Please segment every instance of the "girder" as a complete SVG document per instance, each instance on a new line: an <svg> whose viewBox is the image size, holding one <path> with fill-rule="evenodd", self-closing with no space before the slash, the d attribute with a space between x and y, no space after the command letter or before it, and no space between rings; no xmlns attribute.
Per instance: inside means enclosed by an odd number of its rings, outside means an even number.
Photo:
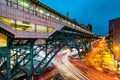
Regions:
<svg viewBox="0 0 120 80"><path fill-rule="evenodd" d="M91 37L92 36L86 36L86 34L84 35L79 34L79 32L76 32L76 30L66 28L62 28L60 31L56 31L55 33L50 36L49 37L48 39L44 39L45 41L45 43L41 43L35 44L35 43L38 39L17 38L11 37L7 38L7 46L5 47L1 47L0 50L0 59L1 57L0 66L1 70L0 71L0 79L3 79L4 77L4 80L14 78L18 75L22 74L26 75L26 77L28 80L32 78L33 75L36 75L37 77L37 79L49 64L56 54L65 46L69 46L70 48L74 48L73 47L79 50L79 46L80 48L81 44L79 44L77 40L80 40L85 46L87 43L87 41L85 41ZM42 53L43 51L44 53L44 54ZM5 71L4 73L2 72ZM68 31L65 31L66 30Z"/></svg>
<svg viewBox="0 0 120 80"><path fill-rule="evenodd" d="M50 52L43 58L45 59L42 59L41 63L36 67L37 73L37 75L40 75L48 65L50 62L54 57L57 53L59 51L64 47L64 45L65 41L64 43L62 39L63 45L61 46L57 46L53 44L50 45L54 45L54 46ZM58 45L62 42L60 42L56 45ZM48 61L47 62L45 61L47 58ZM48 56L51 55L51 57ZM38 67L40 68L37 68Z"/></svg>
<svg viewBox="0 0 120 80"><path fill-rule="evenodd" d="M27 9L29 8L19 5L18 0L15 4L14 1L15 0L0 0L0 33L6 35L6 46L1 46L0 49L0 80L10 80L14 78L18 75L22 74L26 76L27 80L31 79L33 75L38 74L36 75L38 79L38 77L48 65L57 53L65 46L69 46L70 48L74 47L78 49L79 51L79 47L82 46L86 46L88 42L87 40L93 35L91 31L81 25L62 15L54 11L46 6L42 4L43 5L38 4L37 2L32 0L33 6L34 8L32 9L35 9L36 6L43 7L43 9L47 10L51 13L52 13L50 17L40 13L34 12L36 10ZM42 43L38 42L36 45L36 41L40 39L42 39L46 42ZM55 16L59 19L57 20L51 16L53 16ZM80 40L82 44L76 40ZM20 3L22 3L25 1L23 0L21 1L24 1ZM29 0L27 1L32 1L30 0Z"/></svg>

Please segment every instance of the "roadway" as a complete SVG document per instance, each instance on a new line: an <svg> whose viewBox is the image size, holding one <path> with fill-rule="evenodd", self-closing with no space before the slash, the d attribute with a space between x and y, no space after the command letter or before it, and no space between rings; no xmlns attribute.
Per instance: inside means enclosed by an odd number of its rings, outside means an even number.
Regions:
<svg viewBox="0 0 120 80"><path fill-rule="evenodd" d="M70 63L69 58L69 56L71 52L69 49L65 49L67 50L60 51L57 55L56 58L52 61L55 66L56 66L58 71L61 73L62 77L66 80L80 80L78 79L85 80L90 80L81 72L83 71L81 71L74 66L74 65Z"/></svg>
<svg viewBox="0 0 120 80"><path fill-rule="evenodd" d="M84 60L80 61L80 60L70 56L73 54L77 54L77 52L76 51L72 51L68 48L65 48L58 52L58 53L54 59L53 58L52 62L58 71L64 79L65 80L120 80L120 79L116 72L116 65L114 64L115 60L114 61L113 56L110 52L107 46L107 44L105 38L102 38L93 45L92 46L91 50L85 58Z"/></svg>

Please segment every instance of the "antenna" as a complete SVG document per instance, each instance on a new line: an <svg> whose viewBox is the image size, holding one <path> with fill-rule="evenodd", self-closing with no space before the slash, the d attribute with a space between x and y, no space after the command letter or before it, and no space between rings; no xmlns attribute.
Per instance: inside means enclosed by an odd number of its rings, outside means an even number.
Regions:
<svg viewBox="0 0 120 80"><path fill-rule="evenodd" d="M68 13L67 11L66 16L69 17L69 12Z"/></svg>

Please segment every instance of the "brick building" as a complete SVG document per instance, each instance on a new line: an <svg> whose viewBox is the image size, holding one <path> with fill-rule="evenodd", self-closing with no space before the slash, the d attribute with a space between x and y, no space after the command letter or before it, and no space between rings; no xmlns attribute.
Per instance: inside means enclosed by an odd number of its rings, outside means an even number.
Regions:
<svg viewBox="0 0 120 80"><path fill-rule="evenodd" d="M109 39L113 42L120 43L120 18L118 18L116 19L110 20L109 23Z"/></svg>

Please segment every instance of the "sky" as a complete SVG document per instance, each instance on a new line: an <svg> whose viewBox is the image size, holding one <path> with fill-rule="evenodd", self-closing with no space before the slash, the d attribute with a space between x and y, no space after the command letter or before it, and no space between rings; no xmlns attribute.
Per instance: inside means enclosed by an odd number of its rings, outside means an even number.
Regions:
<svg viewBox="0 0 120 80"><path fill-rule="evenodd" d="M81 24L87 25L88 23L92 25L94 34L97 35L103 35L103 36L107 35L108 31L109 24L109 20L115 19L116 18L120 18L120 0L37 0L39 1L51 8L64 15L65 17L67 12L69 13L69 18L72 19L76 19L77 22Z"/></svg>

